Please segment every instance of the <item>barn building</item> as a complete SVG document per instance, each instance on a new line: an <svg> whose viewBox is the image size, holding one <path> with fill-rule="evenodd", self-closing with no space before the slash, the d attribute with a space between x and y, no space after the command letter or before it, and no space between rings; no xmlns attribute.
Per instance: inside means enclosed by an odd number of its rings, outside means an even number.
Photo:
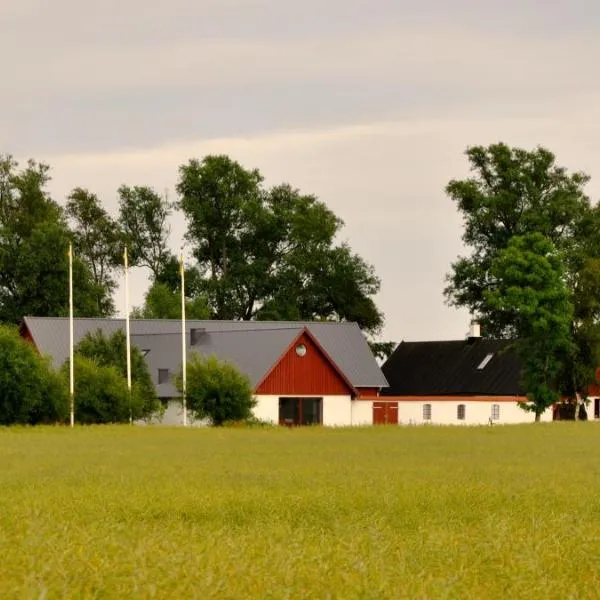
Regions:
<svg viewBox="0 0 600 600"><path fill-rule="evenodd" d="M187 356L194 352L205 356L214 355L235 365L250 378L256 397L255 416L262 420L289 425L320 424L334 426L367 425L377 422L398 423L397 402L380 398L380 390L388 385L359 327L353 323L307 322L202 321L191 320L186 323ZM175 425L182 422L181 402L172 377L180 371L182 356L181 321L159 319L151 320L130 320L131 342L144 354L159 396L166 406L162 423ZM21 329L22 336L32 342L41 354L50 356L55 367L60 367L69 358L69 320L65 318L25 317ZM106 336L125 328L125 319L75 318L74 323L74 340L75 346L87 333L101 330Z"/></svg>
<svg viewBox="0 0 600 600"><path fill-rule="evenodd" d="M467 339L448 341L402 342L381 368L390 386L382 390L382 396L398 403L399 423L410 424L422 424L467 425L502 423L506 424L532 422L536 416L519 408L519 402L528 400L520 382L521 364L509 341L481 338L475 327ZM541 421L552 421L554 411L550 408L541 415Z"/></svg>

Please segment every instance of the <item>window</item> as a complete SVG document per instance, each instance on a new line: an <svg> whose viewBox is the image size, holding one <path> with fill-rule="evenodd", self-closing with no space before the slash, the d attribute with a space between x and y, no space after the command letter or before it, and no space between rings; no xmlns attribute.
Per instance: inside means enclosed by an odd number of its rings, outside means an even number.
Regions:
<svg viewBox="0 0 600 600"><path fill-rule="evenodd" d="M500 418L500 405L498 404L494 404L492 405L491 416L492 420L499 420Z"/></svg>
<svg viewBox="0 0 600 600"><path fill-rule="evenodd" d="M479 365L477 368L479 370L483 370L491 360L493 357L494 356L493 353L489 353L491 354L487 354L487 355Z"/></svg>
<svg viewBox="0 0 600 600"><path fill-rule="evenodd" d="M158 369L158 383L161 384L169 382L170 376L170 374L169 369Z"/></svg>
<svg viewBox="0 0 600 600"><path fill-rule="evenodd" d="M431 420L432 410L432 405L430 404L424 404L423 407L423 420L427 421Z"/></svg>
<svg viewBox="0 0 600 600"><path fill-rule="evenodd" d="M279 397L279 423L283 425L313 425L322 423L322 398Z"/></svg>
<svg viewBox="0 0 600 600"><path fill-rule="evenodd" d="M299 344L296 348L296 354L300 357L302 357L306 355L307 349L305 345L303 344Z"/></svg>
<svg viewBox="0 0 600 600"><path fill-rule="evenodd" d="M463 404L459 404L457 407L457 419L460 420L465 420L466 412L466 406Z"/></svg>

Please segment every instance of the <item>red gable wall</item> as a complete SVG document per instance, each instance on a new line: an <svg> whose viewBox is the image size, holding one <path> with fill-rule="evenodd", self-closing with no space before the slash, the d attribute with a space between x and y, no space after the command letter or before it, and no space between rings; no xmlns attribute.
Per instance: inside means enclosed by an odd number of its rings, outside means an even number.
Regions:
<svg viewBox="0 0 600 600"><path fill-rule="evenodd" d="M307 334L303 333L290 347L256 389L256 394L291 395L350 395L354 392L332 365L326 356ZM306 354L302 357L297 355L296 348L300 343L307 347Z"/></svg>

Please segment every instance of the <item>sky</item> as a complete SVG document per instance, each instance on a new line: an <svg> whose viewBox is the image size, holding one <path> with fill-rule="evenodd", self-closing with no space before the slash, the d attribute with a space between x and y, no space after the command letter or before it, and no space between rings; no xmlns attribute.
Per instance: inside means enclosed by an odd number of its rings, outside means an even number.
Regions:
<svg viewBox="0 0 600 600"><path fill-rule="evenodd" d="M3 57L0 121L0 152L47 162L52 168L51 195L61 203L75 186L86 187L98 195L108 210L115 215L119 185L150 185L174 199L178 165L210 153L226 153L246 167L260 169L269 185L286 182L323 200L346 223L340 237L375 267L383 283L377 301L386 318L383 340L461 339L468 332L469 314L445 305L442 288L453 259L466 251L461 242L461 219L444 189L449 180L469 175L464 152L468 146L502 141L520 147L546 146L556 153L559 164L593 176L587 191L594 202L600 197L600 4L592 0L508 0L492 3L479 0L305 0L296 3L289 0L108 0L98 4L71 0L1 0L0 5L0 52ZM130 278L131 305L141 305L147 286L147 273L135 269ZM179 250L186 225L179 215L172 222L172 247ZM121 313L125 310L122 285L115 298Z"/></svg>

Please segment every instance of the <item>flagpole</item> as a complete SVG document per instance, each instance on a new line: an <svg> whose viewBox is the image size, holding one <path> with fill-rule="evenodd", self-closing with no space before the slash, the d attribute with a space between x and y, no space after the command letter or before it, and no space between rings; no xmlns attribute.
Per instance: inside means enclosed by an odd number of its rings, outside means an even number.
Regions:
<svg viewBox="0 0 600 600"><path fill-rule="evenodd" d="M72 244L70 241L68 254L69 260L69 333L70 365L70 426L74 428L74 336L73 313L73 281L72 260L73 256L72 249Z"/></svg>
<svg viewBox="0 0 600 600"><path fill-rule="evenodd" d="M126 326L126 349L127 371L127 383L129 395L130 407L130 424L133 424L133 419L131 403L131 359L130 336L129 302L128 270L128 258L127 247L125 247L124 252L125 289L125 304Z"/></svg>
<svg viewBox="0 0 600 600"><path fill-rule="evenodd" d="M186 396L187 388L187 374L186 339L186 327L185 304L185 286L184 263L183 253L180 259L181 289L182 339L182 393L183 415L183 426L187 427L187 400Z"/></svg>

